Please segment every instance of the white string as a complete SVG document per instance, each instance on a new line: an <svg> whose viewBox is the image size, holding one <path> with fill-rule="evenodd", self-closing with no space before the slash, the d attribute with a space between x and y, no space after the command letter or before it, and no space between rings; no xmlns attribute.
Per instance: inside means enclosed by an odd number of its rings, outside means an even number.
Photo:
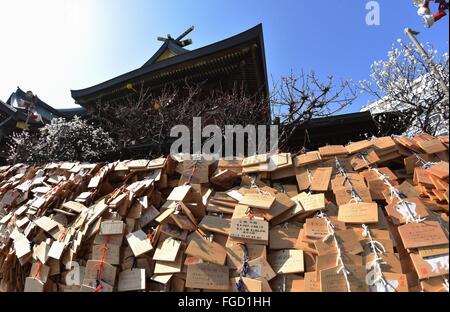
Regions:
<svg viewBox="0 0 450 312"><path fill-rule="evenodd" d="M266 191L264 191L257 185L256 181L256 177L249 176L251 180L251 188L253 188L257 189L258 193L261 195L270 195L270 193Z"/></svg>
<svg viewBox="0 0 450 312"><path fill-rule="evenodd" d="M312 182L311 173L309 169L307 169L307 172L309 184L308 191L308 195L311 195L312 193L311 188Z"/></svg>
<svg viewBox="0 0 450 312"><path fill-rule="evenodd" d="M337 157L335 155L336 168L339 174L341 174L344 178L343 184L344 186L346 181L349 183L351 195L352 199L348 202L350 203L352 202L359 203L363 201L356 191L351 180L348 176L345 170L340 163Z"/></svg>
<svg viewBox="0 0 450 312"><path fill-rule="evenodd" d="M426 220L426 218L421 218L417 217L417 213L411 211L409 207L410 203L406 201L403 201L399 204L401 205L406 208L406 209L408 216L406 216L406 223L410 223L414 222L416 223L420 223Z"/></svg>
<svg viewBox="0 0 450 312"><path fill-rule="evenodd" d="M403 200L402 193L391 184L387 176L382 173L376 168L369 167L369 170L374 172L378 175L379 179L389 188L390 197L392 201L394 197L395 196L401 203Z"/></svg>
<svg viewBox="0 0 450 312"><path fill-rule="evenodd" d="M401 192L398 191L390 182L387 176L383 174L377 169L372 167L367 160L364 155L360 153L359 156L366 164L369 170L369 171L373 171L376 172L382 182L389 187L390 197L392 202L393 197L396 196L400 202L404 199L401 196Z"/></svg>
<svg viewBox="0 0 450 312"><path fill-rule="evenodd" d="M415 163L419 163L419 161L422 165L422 168L427 169L428 169L437 164L439 163L426 161L424 159L417 154L415 152L414 156L415 155L417 159L417 162Z"/></svg>
<svg viewBox="0 0 450 312"><path fill-rule="evenodd" d="M395 288L387 282L383 274L381 266L382 264L386 264L380 256L380 254L385 254L386 251L383 245L378 241L373 239L370 229L367 225L363 224L363 231L362 235L370 240L368 243L370 245L371 251L374 256L374 260L368 263L369 266L374 266L375 270L376 277L373 282L373 286L380 282L382 284L386 292L388 292L388 287L391 287L395 292Z"/></svg>
<svg viewBox="0 0 450 312"><path fill-rule="evenodd" d="M342 272L344 276L348 292L352 292L351 291L350 283L348 277L351 273L346 267L344 262L342 258L342 252L336 233L335 228L333 224L328 218L325 213L321 212L315 215L317 217L325 220L327 224L328 235L323 238L323 242L324 242L328 241L331 237L334 240L337 250L338 253L336 261L336 266L338 266L338 269L336 273L338 274Z"/></svg>
<svg viewBox="0 0 450 312"><path fill-rule="evenodd" d="M363 236L368 238L369 240L369 244L371 245L371 249L374 254L379 254L377 253L385 254L386 252L385 248L383 245L383 244L376 240L374 240L371 234L370 228L366 225L364 224L362 225L363 229Z"/></svg>
<svg viewBox="0 0 450 312"><path fill-rule="evenodd" d="M312 182L311 173L309 169L307 169L307 173L309 182L311 185Z"/></svg>
<svg viewBox="0 0 450 312"><path fill-rule="evenodd" d="M384 254L385 250L384 246L379 242L373 239L371 235L369 227L364 224L362 226L364 230L363 232L363 236L368 237L372 252L375 258L370 264L374 265L376 271L377 277L374 281L374 284L381 282L386 292L388 291L387 287L389 286L395 290L395 288L387 282L383 274L381 269L382 259L378 254L380 253ZM366 163L370 171L372 171L376 173L381 181L389 188L389 192L391 201L392 202L395 196L398 200L397 205L404 205L408 214L406 217L406 223L414 222L418 223L422 222L426 220L425 218L418 218L409 208L408 202L404 201L403 197L401 192L391 184L387 176L383 174L376 168L372 168L368 163L364 156L362 154L362 158ZM378 248L382 246L382 249ZM419 156L416 154L417 158Z"/></svg>
<svg viewBox="0 0 450 312"><path fill-rule="evenodd" d="M398 201L396 206L400 205L404 205L402 206L406 208L407 215L408 214L406 217L406 223L410 223L414 222L416 223L420 223L426 220L426 218L421 218L417 217L417 215L410 210L408 202L404 200L401 192L391 184L387 176L381 173L378 169L369 167L369 170L375 172L378 176L381 181L389 188L389 190L391 201L396 197Z"/></svg>
<svg viewBox="0 0 450 312"><path fill-rule="evenodd" d="M358 157L363 160L368 168L370 168L370 164L366 158L365 155L367 155L367 153L361 152L356 155L360 156Z"/></svg>
<svg viewBox="0 0 450 312"><path fill-rule="evenodd" d="M435 212L430 210L429 212L433 215L434 215L434 216L441 226L442 228L445 232L447 236L449 236L449 232L447 227L443 220L442 219L439 215L439 214Z"/></svg>
<svg viewBox="0 0 450 312"><path fill-rule="evenodd" d="M370 240L368 243L374 256L374 260L367 265L374 265L376 277L373 282L373 286L380 282L383 286L386 292L388 291L388 285L395 290L395 288L387 282L382 272L381 265L384 264L383 259L378 255L385 254L386 251L384 246L378 241L373 239L370 229L367 225L363 224L363 231L362 235ZM376 171L380 178L390 189L391 200L394 194L398 196L399 200L402 200L399 193L390 183L386 176L384 175L376 169L373 169L365 157L364 154L360 153L359 156L365 163L369 170L373 170Z"/></svg>
<svg viewBox="0 0 450 312"><path fill-rule="evenodd" d="M449 292L449 282L447 278L443 277L442 276L443 280L443 284L444 288L448 291L446 292Z"/></svg>

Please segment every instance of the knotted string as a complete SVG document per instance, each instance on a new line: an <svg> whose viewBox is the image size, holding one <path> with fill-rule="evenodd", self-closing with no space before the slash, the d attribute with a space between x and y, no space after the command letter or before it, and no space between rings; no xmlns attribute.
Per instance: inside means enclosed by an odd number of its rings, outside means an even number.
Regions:
<svg viewBox="0 0 450 312"><path fill-rule="evenodd" d="M210 242L213 242L214 238L214 234L210 233L212 234L208 235L202 232L200 232L200 234L203 238L204 239Z"/></svg>
<svg viewBox="0 0 450 312"><path fill-rule="evenodd" d="M183 215L183 212L180 202L176 202L175 211L176 212L181 215Z"/></svg>
<svg viewBox="0 0 450 312"><path fill-rule="evenodd" d="M112 220L120 221L121 219L120 215L119 215L118 211L113 211L112 214Z"/></svg>
<svg viewBox="0 0 450 312"><path fill-rule="evenodd" d="M37 267L38 265L37 270L33 278L39 280L40 280L41 276L41 272L43 265L41 261L39 260L38 260L37 265Z"/></svg>
<svg viewBox="0 0 450 312"><path fill-rule="evenodd" d="M351 292L350 281L349 283L349 278L348 278L351 273L347 268L342 258L342 252L341 248L335 229L335 227L331 221L326 215L325 213L321 212L315 215L317 217L325 220L327 224L327 228L328 234L323 238L323 242L327 241L331 238L333 238L337 251L336 267L338 265L338 269L336 273L342 273L345 279L347 290L349 292Z"/></svg>
<svg viewBox="0 0 450 312"><path fill-rule="evenodd" d="M449 231L446 224L442 219L439 214L435 212L430 210L429 212L436 217L436 219L439 223L441 226L441 227L446 234L448 238L449 235Z"/></svg>
<svg viewBox="0 0 450 312"><path fill-rule="evenodd" d="M408 202L403 199L407 197L391 184L387 176L381 173L378 169L369 167L369 170L375 172L378 176L381 181L389 188L389 192L391 201L391 203L395 197L398 201L397 202L397 206L402 205L406 208L407 216L405 216L406 220L406 223L411 223L413 222L420 223L426 220L426 218L421 218L417 217L417 215L410 210Z"/></svg>
<svg viewBox="0 0 450 312"><path fill-rule="evenodd" d="M193 176L197 173L198 169L199 164L200 166L201 160L202 159L194 159L193 163L192 164L192 169L190 173L189 172L189 177L186 183L184 184L189 185L190 185L192 181Z"/></svg>
<svg viewBox="0 0 450 312"><path fill-rule="evenodd" d="M309 184L307 191L308 195L311 195L312 193L311 188L312 184L312 180L311 173L309 169L306 169L308 178Z"/></svg>
<svg viewBox="0 0 450 312"><path fill-rule="evenodd" d="M130 269L133 269L137 267L137 256L136 258L133 254L133 259L132 268Z"/></svg>
<svg viewBox="0 0 450 312"><path fill-rule="evenodd" d="M391 201L396 197L401 203L403 200L406 196L402 193L396 188L391 184L387 176L380 172L377 168L373 168L369 167L369 171L372 171L376 173L381 181L389 188L389 192Z"/></svg>
<svg viewBox="0 0 450 312"><path fill-rule="evenodd" d="M251 180L250 182L251 184L251 188L253 188L257 190L260 195L270 195L270 193L261 189L257 184L256 181L256 177L252 176L249 176Z"/></svg>
<svg viewBox="0 0 450 312"><path fill-rule="evenodd" d="M449 292L449 283L448 279L443 276L442 279L443 277L443 284L444 288L448 291L446 292Z"/></svg>
<svg viewBox="0 0 450 312"><path fill-rule="evenodd" d="M369 243L371 247L372 252L375 254L382 253L380 254L385 254L386 252L385 248L383 245L383 244L376 240L374 240L371 234L370 228L366 225L364 224L362 225L363 229L363 236L368 238L369 239Z"/></svg>
<svg viewBox="0 0 450 312"><path fill-rule="evenodd" d="M246 244L245 243L240 245L244 247L243 248L244 254L242 262L242 268L239 274L239 279L236 285L238 292L244 292L245 290L243 279L243 277L246 277L248 273L249 269L249 265L248 248Z"/></svg>
<svg viewBox="0 0 450 312"><path fill-rule="evenodd" d="M420 223L426 220L426 218L419 218L416 213L413 213L409 207L410 203L406 201L402 201L399 205L401 205L406 208L407 214L408 214L406 217L406 223L410 223L414 222L416 223Z"/></svg>
<svg viewBox="0 0 450 312"><path fill-rule="evenodd" d="M388 287L390 287L396 291L395 287L394 287L387 282L382 272L381 265L385 263L379 254L384 254L386 251L383 245L378 241L373 239L370 229L367 225L363 224L363 236L369 238L369 243L371 251L374 256L374 260L367 264L374 267L375 269L376 278L374 280L372 285L376 285L378 283L382 284L386 292L388 291ZM389 189L390 196L392 201L395 195L401 205L405 203L403 200L404 195L393 186L390 182L387 176L383 174L377 169L372 167L365 158L365 157L362 153L360 156L365 162L369 170L369 171L373 171L377 174L379 178ZM411 216L412 214L407 206L407 210ZM409 221L409 215L407 219Z"/></svg>
<svg viewBox="0 0 450 312"><path fill-rule="evenodd" d="M109 249L108 245L110 240L110 236L108 234L105 239L105 241L104 245L100 248L101 256L100 261L96 266L98 267L97 274L96 283L96 287L95 292L100 292L103 288L102 283L101 285L103 270L104 272L104 263L106 259L107 253Z"/></svg>
<svg viewBox="0 0 450 312"><path fill-rule="evenodd" d="M374 255L374 260L368 264L374 266L376 273L376 277L372 284L381 283L387 293L388 287L390 287L396 291L395 287L394 287L387 282L382 272L381 265L385 264L379 254L383 254L386 252L384 246L379 242L373 239L369 227L363 223L363 236L369 238L369 242L371 249L371 251ZM408 204L403 198L407 197L391 184L387 176L379 171L377 168L373 168L368 162L363 155L359 156L365 161L368 167L369 171L372 171L376 173L381 181L388 187L389 191L389 195L392 203L395 197L398 200L397 205L404 205L408 214L406 217L406 222L408 223L412 221L415 222L422 222L424 219L417 218L411 211Z"/></svg>
<svg viewBox="0 0 450 312"><path fill-rule="evenodd" d="M204 239L211 242L213 241L214 236L215 235L211 234L209 236L205 233L201 231L199 231L199 232L203 239Z"/></svg>
<svg viewBox="0 0 450 312"><path fill-rule="evenodd" d="M417 154L416 153L414 154L417 159L416 165L417 163L421 163L422 164L422 168L427 169L428 169L437 164L436 162L432 162L426 161L421 157Z"/></svg>
<svg viewBox="0 0 450 312"><path fill-rule="evenodd" d="M61 241L65 240L67 232L67 229L64 229L58 237L57 241L59 242L63 242Z"/></svg>
<svg viewBox="0 0 450 312"><path fill-rule="evenodd" d="M380 282L383 286L386 292L388 292L388 287L390 287L396 291L395 287L394 287L387 282L382 272L381 265L386 264L380 256L380 254L385 254L386 251L383 245L378 241L373 239L370 229L367 225L363 224L363 236L369 239L368 245L370 245L371 251L374 256L374 260L368 263L369 266L373 266L375 269L376 278L374 280L372 286Z"/></svg>
<svg viewBox="0 0 450 312"><path fill-rule="evenodd" d="M137 257L133 256L135 255L131 255L127 257L126 256L125 260L129 260L127 259L133 258L133 259L131 270L137 267Z"/></svg>
<svg viewBox="0 0 450 312"><path fill-rule="evenodd" d="M363 160L367 167L370 168L370 164L366 157L367 155L368 157L368 153L366 151L362 151L357 153L357 157L358 157L362 160Z"/></svg>
<svg viewBox="0 0 450 312"><path fill-rule="evenodd" d="M148 231L147 236L147 237L150 241L151 242L152 242L154 238L152 233L150 232L152 231Z"/></svg>
<svg viewBox="0 0 450 312"><path fill-rule="evenodd" d="M248 207L245 213L245 217L251 220L253 220L255 216L254 216L250 207Z"/></svg>
<svg viewBox="0 0 450 312"><path fill-rule="evenodd" d="M154 240L156 235L157 229L156 229L152 227L151 227L147 233L147 237L150 241L152 244Z"/></svg>
<svg viewBox="0 0 450 312"><path fill-rule="evenodd" d="M349 202L349 203L356 202L354 203L359 203L363 201L362 199L356 191L352 182L347 173L340 163L337 157L335 155L336 170L337 168L338 173L344 177L343 183L343 187L347 181L351 189L350 190L351 198Z"/></svg>

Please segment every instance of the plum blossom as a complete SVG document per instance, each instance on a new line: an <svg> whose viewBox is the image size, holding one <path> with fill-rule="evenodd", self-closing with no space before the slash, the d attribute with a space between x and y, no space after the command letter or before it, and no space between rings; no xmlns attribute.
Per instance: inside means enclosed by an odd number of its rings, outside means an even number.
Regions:
<svg viewBox="0 0 450 312"><path fill-rule="evenodd" d="M448 133L449 125L448 119L449 113L448 98L431 66L416 49L412 43L405 43L398 39L398 46L394 45L387 54L387 59L374 61L371 67L371 81L360 81L360 88L377 99L363 107L362 111L369 111L373 114L382 114L390 112L402 117L400 121L402 132L397 134L413 135L424 132L434 135L440 135ZM449 83L449 57L448 52L441 54L428 43L423 45L430 57L436 65L437 74L441 76L448 89ZM392 129L391 125L387 128Z"/></svg>
<svg viewBox="0 0 450 312"><path fill-rule="evenodd" d="M8 146L8 161L13 163L18 162L27 162L66 161L97 161L101 160L109 153L113 152L117 149L117 145L107 132L101 129L76 116L71 120L67 121L63 118L55 118L51 122L40 129L40 133L36 135L30 135L28 131L13 135Z"/></svg>

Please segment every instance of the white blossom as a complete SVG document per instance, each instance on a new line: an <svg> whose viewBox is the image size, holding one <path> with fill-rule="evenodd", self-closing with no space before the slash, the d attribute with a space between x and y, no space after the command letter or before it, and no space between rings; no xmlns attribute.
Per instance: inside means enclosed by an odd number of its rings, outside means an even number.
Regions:
<svg viewBox="0 0 450 312"><path fill-rule="evenodd" d="M53 161L97 161L102 159L109 153L114 152L117 148L115 143L108 133L102 129L89 124L77 116L67 122L64 118L55 118L51 122L40 129L40 133L37 139L32 139L27 131L14 135L10 140L8 161L13 162L19 161L24 162Z"/></svg>
<svg viewBox="0 0 450 312"><path fill-rule="evenodd" d="M373 82L367 81L360 82L361 89L375 96L379 99L370 103L361 110L365 111L369 110L374 114L389 112L404 113L412 121L404 134L413 135L423 132L428 132L433 135L448 134L449 124L448 120L449 112L448 100L439 80L433 72L429 64L417 50L412 43L406 44L399 40L400 48L394 46L387 54L387 60L374 61L371 67L371 78ZM429 44L423 46L436 65L437 71L444 81L448 91L449 81L449 75L448 52L441 54Z"/></svg>

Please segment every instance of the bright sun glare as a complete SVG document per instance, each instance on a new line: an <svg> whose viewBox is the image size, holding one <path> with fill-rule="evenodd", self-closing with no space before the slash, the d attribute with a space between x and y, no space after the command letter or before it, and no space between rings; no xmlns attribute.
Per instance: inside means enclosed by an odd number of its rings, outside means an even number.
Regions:
<svg viewBox="0 0 450 312"><path fill-rule="evenodd" d="M39 94L43 94L43 100L56 107L66 107L74 102L70 97L70 88L78 82L68 77L81 63L86 52L79 48L89 40L89 30L92 21L90 17L95 1L81 0L16 0L14 1L0 1L0 38L3 44L0 61L0 98L5 101L18 85L26 91L30 89ZM65 102L61 103L61 97Z"/></svg>

